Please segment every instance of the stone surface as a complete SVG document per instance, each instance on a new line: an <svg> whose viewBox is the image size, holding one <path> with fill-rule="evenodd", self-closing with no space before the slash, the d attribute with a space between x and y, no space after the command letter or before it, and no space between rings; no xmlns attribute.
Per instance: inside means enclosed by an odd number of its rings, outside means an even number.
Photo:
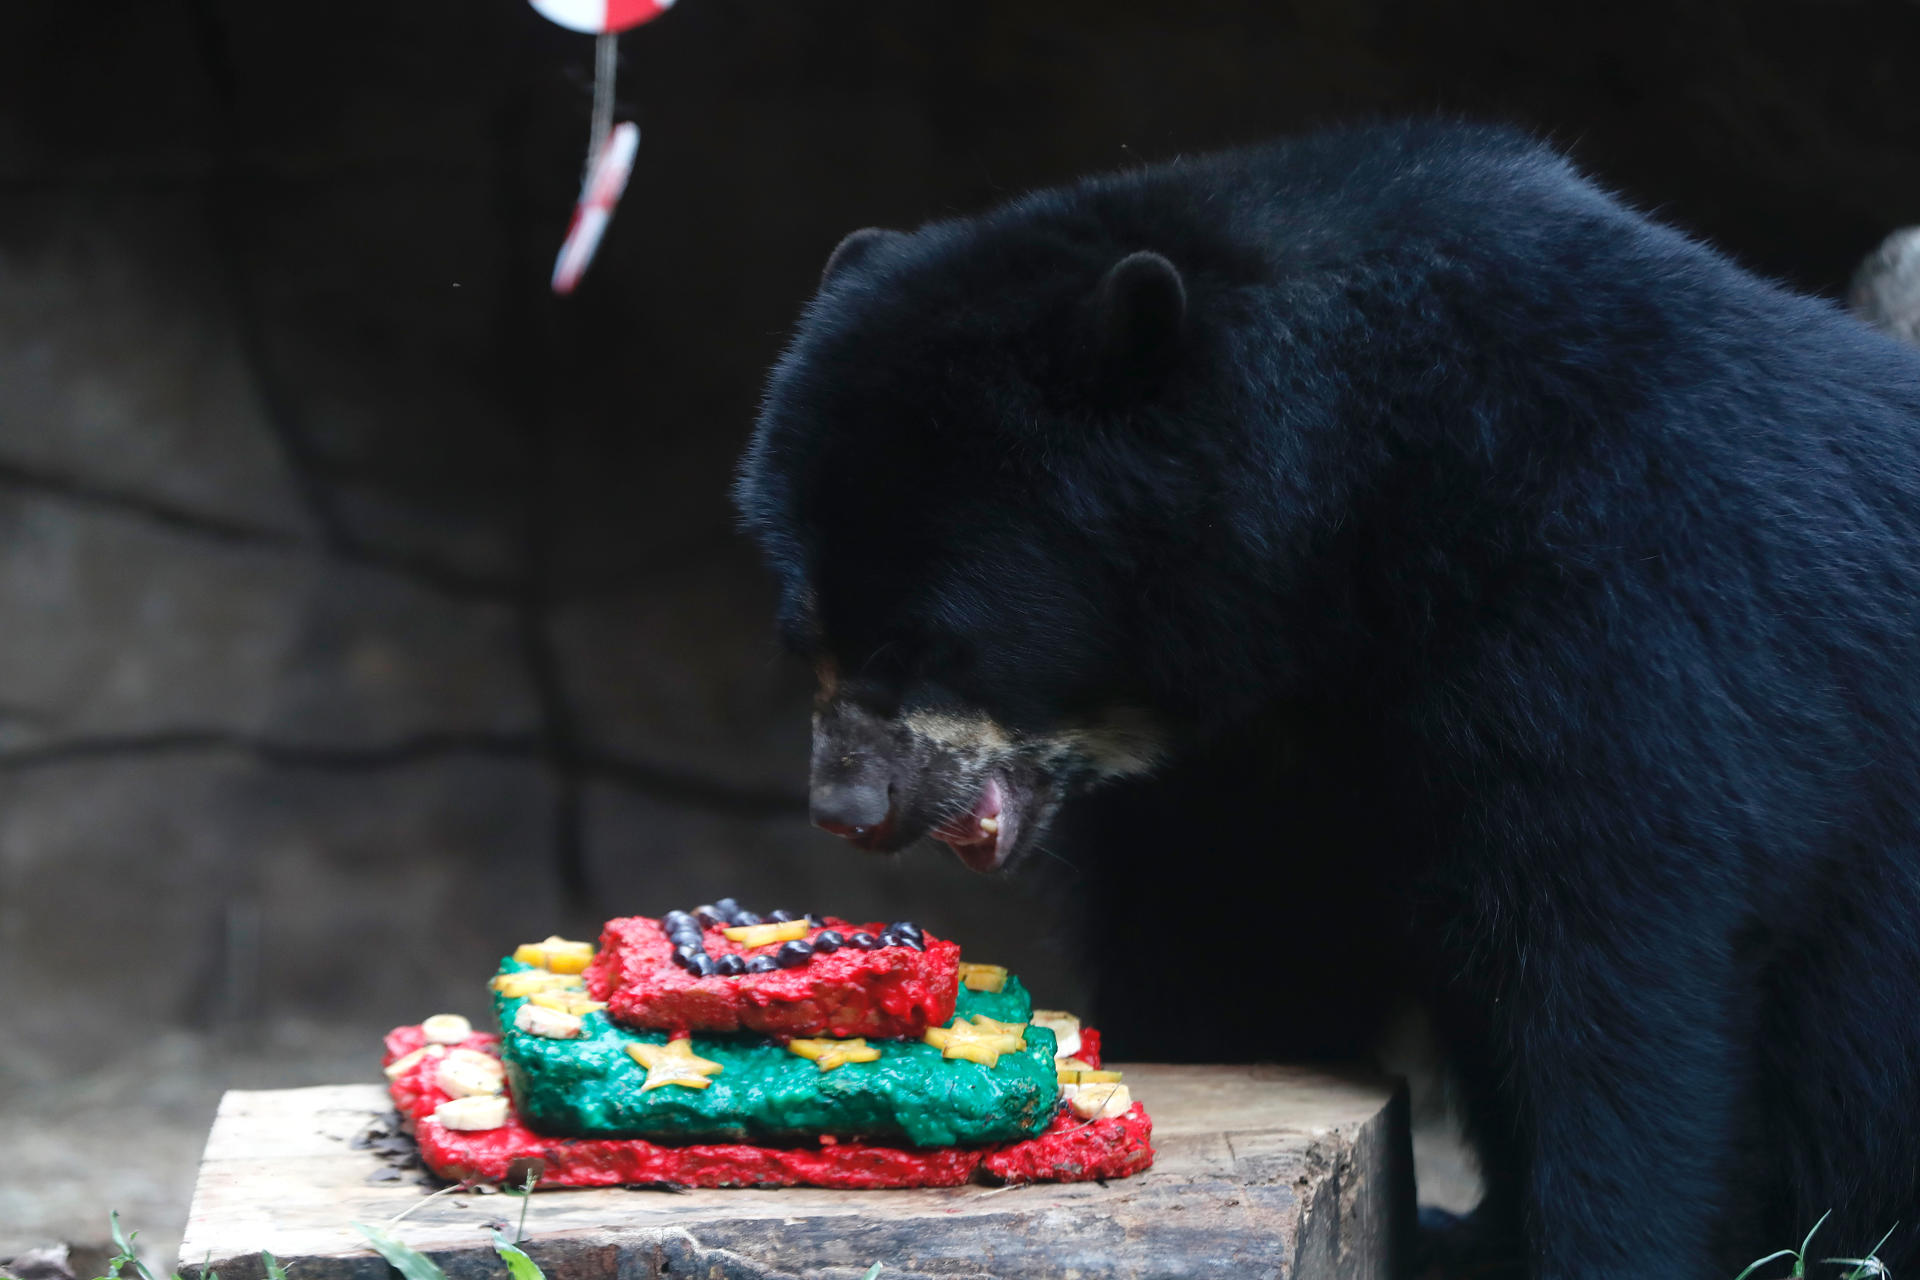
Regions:
<svg viewBox="0 0 1920 1280"><path fill-rule="evenodd" d="M172 1028L155 1035L135 1032L92 1061L68 1071L0 1082L0 1134L4 1134L4 1169L0 1173L0 1260L63 1241L88 1246L96 1261L75 1265L81 1280L104 1273L97 1269L111 1250L108 1213L117 1210L126 1229L139 1231L139 1253L158 1275L174 1265L189 1206L193 1178L220 1095L228 1088L290 1087L365 1074L367 1030L285 1018L236 1026L219 1033Z"/></svg>
<svg viewBox="0 0 1920 1280"><path fill-rule="evenodd" d="M177 1026L234 1027L293 1014L359 1025L376 1038L386 1027L446 1009L481 1019L489 1009L484 984L507 940L544 935L559 906L549 870L539 856L551 795L540 771L526 762L456 756L367 771L265 767L242 752L188 752L169 758L96 761L0 776L0 937L13 989L34 995L11 1003L8 1052L0 1057L0 1090L61 1078Z"/></svg>
<svg viewBox="0 0 1920 1280"><path fill-rule="evenodd" d="M549 1272L584 1280L700 1274L719 1280L858 1277L877 1261L889 1276L1107 1279L1235 1276L1253 1280L1388 1280L1413 1207L1404 1095L1375 1080L1286 1067L1226 1068L1127 1065L1129 1083L1154 1116L1155 1167L1112 1183L893 1192L759 1191L557 1191L533 1196L526 1221L529 1253ZM348 1224L380 1222L412 1209L397 1234L434 1257L455 1277L489 1273L498 1266L483 1230L514 1202L459 1194L422 1205L424 1186L376 1181L381 1161L352 1140L388 1106L379 1088L353 1086L227 1095L209 1140L183 1251L192 1278L208 1267L238 1280L259 1278L263 1248L311 1280L380 1280L386 1269Z"/></svg>
<svg viewBox="0 0 1920 1280"><path fill-rule="evenodd" d="M586 596L570 601L554 618L555 643L587 747L642 761L669 762L692 773L727 778L744 787L795 794L807 771L812 677L799 662L784 661L775 644L772 622L775 599L771 583L742 547L733 546L680 563L665 563L648 579L646 589Z"/></svg>
<svg viewBox="0 0 1920 1280"><path fill-rule="evenodd" d="M530 734L539 718L521 659L517 616L502 604L445 597L399 574L324 557L311 547L214 540L122 510L78 509L52 495L9 492L0 484L0 597L33 624L0 629L0 701L16 719L13 742L50 748L105 737L217 731L286 743L351 748L384 746L417 734Z"/></svg>
<svg viewBox="0 0 1920 1280"><path fill-rule="evenodd" d="M301 533L305 521L255 386L241 358L238 322L224 296L201 197L189 190L133 200L106 191L77 195L44 195L0 201L0 379L6 412L0 419L0 486L30 475L134 499L153 508L272 538Z"/></svg>
<svg viewBox="0 0 1920 1280"><path fill-rule="evenodd" d="M1848 305L1865 320L1910 343L1920 343L1920 227L1906 227L1891 234L1861 263L1850 284L1847 297Z"/></svg>

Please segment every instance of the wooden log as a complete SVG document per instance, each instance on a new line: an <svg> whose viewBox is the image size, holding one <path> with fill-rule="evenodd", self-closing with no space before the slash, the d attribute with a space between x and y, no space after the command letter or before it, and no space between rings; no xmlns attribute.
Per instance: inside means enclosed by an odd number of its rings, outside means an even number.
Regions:
<svg viewBox="0 0 1920 1280"><path fill-rule="evenodd" d="M858 1280L877 1261L884 1279L1165 1280L1175 1277L1292 1280L1387 1280L1395 1274L1412 1217L1413 1195L1405 1094L1389 1081L1292 1067L1129 1065L1127 1081L1154 1117L1157 1163L1142 1176L1098 1184L865 1192L804 1189L707 1191L563 1190L534 1194L526 1217L527 1249L552 1280ZM487 1223L518 1218L520 1198L460 1191L421 1203L434 1187L423 1173L399 1179L377 1152L354 1140L389 1110L382 1087L355 1085L226 1094L208 1142L181 1256L189 1280L210 1268L224 1280L260 1280L262 1249L291 1265L295 1280L390 1280L387 1264L368 1249L351 1223L380 1225L411 1209L393 1234L434 1257L454 1280L498 1280L505 1270L491 1250Z"/></svg>

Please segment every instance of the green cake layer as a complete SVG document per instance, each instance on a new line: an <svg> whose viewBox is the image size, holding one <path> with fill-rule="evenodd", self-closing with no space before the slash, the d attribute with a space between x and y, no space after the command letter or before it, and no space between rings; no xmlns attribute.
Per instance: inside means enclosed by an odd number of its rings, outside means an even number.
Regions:
<svg viewBox="0 0 1920 1280"><path fill-rule="evenodd" d="M553 1136L649 1138L658 1141L806 1142L825 1135L896 1140L924 1147L1011 1141L1038 1134L1052 1120L1058 1101L1054 1036L1043 1027L1028 1027L1025 1050L1002 1054L995 1066L944 1058L940 1050L918 1041L871 1041L882 1055L874 1062L849 1062L829 1071L773 1042L754 1036L693 1036L692 1053L722 1066L705 1090L670 1084L642 1092L647 1073L626 1051L629 1044L664 1045L667 1034L630 1031L609 1021L603 1012L587 1013L580 1038L553 1039L514 1030L515 1016L525 1000L495 994L496 1010L503 1033L502 1053L516 1109L530 1129ZM999 994L960 990L955 1018L982 1015L1011 1023L1027 1020L1031 1002L1015 978ZM507 959L502 974L527 968Z"/></svg>
<svg viewBox="0 0 1920 1280"><path fill-rule="evenodd" d="M1032 1000L1017 976L1009 975L1001 992L995 993L973 991L962 985L958 990L955 1011L956 1019L984 1016L1006 1022L1027 1022L1032 1016Z"/></svg>

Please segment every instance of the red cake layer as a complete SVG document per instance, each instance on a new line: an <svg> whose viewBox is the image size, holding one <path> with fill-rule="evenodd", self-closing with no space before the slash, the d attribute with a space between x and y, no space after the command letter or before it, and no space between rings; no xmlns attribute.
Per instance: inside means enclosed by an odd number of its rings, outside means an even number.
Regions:
<svg viewBox="0 0 1920 1280"><path fill-rule="evenodd" d="M919 1038L929 1026L943 1026L954 1014L960 949L956 944L927 935L925 951L898 945L865 952L849 945L831 954L815 954L801 967L728 977L697 977L673 963L673 946L655 918L629 917L608 921L585 979L592 998L608 1003L608 1017L632 1028L676 1032L730 1033L744 1030L779 1037ZM778 946L747 949L725 939L719 928L705 931L705 946L710 955L773 955ZM807 935L810 941L823 930L882 932L883 924L858 925L831 918Z"/></svg>
<svg viewBox="0 0 1920 1280"><path fill-rule="evenodd" d="M1101 1034L1097 1029L1082 1027L1080 1034L1080 1046L1073 1056L1093 1068L1100 1068L1102 1064L1101 1049Z"/></svg>
<svg viewBox="0 0 1920 1280"><path fill-rule="evenodd" d="M734 1144L664 1146L637 1139L563 1139L535 1135L515 1118L499 1130L449 1131L431 1116L448 1097L434 1082L435 1058L426 1058L402 1073L389 1087L396 1105L413 1127L424 1161L435 1174L452 1181L515 1182L515 1161L539 1160L541 1187L576 1187L656 1184L703 1188L804 1185L840 1189L877 1189L958 1186L981 1177L1004 1182L1081 1181L1130 1176L1152 1165L1151 1122L1140 1103L1118 1118L1086 1122L1065 1113L1037 1138L985 1148L908 1149L861 1142L822 1143L818 1146L781 1148ZM389 1063L426 1043L419 1027L401 1027L387 1035L385 1061ZM490 1052L499 1037L475 1033L459 1046Z"/></svg>
<svg viewBox="0 0 1920 1280"><path fill-rule="evenodd" d="M1064 1111L1046 1131L1033 1138L988 1150L981 1167L997 1181L1007 1183L1087 1181L1131 1176L1150 1167L1155 1154L1151 1146L1152 1123L1141 1103L1137 1102L1122 1116L1085 1122Z"/></svg>

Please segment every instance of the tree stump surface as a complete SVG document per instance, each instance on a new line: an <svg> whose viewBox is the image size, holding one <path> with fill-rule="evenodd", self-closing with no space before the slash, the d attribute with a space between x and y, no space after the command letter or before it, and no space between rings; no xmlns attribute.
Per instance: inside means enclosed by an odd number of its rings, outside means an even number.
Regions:
<svg viewBox="0 0 1920 1280"><path fill-rule="evenodd" d="M552 1190L530 1197L524 1246L552 1280L802 1280L858 1280L877 1262L883 1279L1164 1280L1175 1277L1292 1280L1389 1280L1413 1215L1412 1175L1404 1090L1381 1078L1289 1066L1127 1065L1127 1082L1154 1118L1155 1167L1140 1176L1104 1183L855 1192L800 1188L679 1192L641 1189ZM391 1108L381 1085L348 1085L225 1094L206 1148L181 1256L188 1280L214 1269L223 1280L261 1280L263 1249L289 1266L293 1280L389 1280L391 1273L351 1224L382 1225L411 1209L391 1233L435 1258L453 1280L499 1280L506 1271L492 1250L487 1225L503 1223L510 1239L522 1199L464 1189L421 1203L439 1184L417 1168L404 1174L367 1139Z"/></svg>

